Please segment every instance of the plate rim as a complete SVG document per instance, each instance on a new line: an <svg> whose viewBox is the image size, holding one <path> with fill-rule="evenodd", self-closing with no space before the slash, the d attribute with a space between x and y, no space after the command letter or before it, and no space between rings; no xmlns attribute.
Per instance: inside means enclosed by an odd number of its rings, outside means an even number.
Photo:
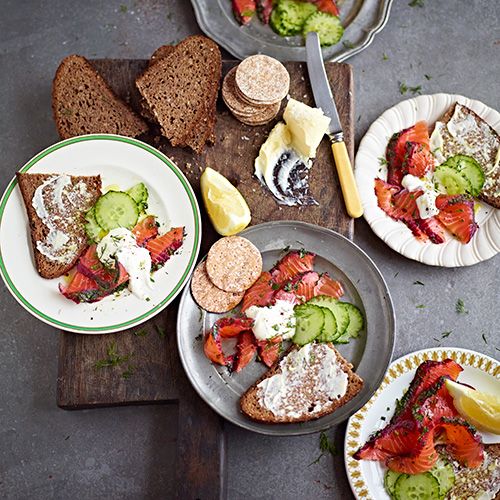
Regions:
<svg viewBox="0 0 500 500"><path fill-rule="evenodd" d="M375 174L374 161L377 168L381 167L379 159L374 157L373 145L379 146L379 142L387 143L391 133L399 131L407 115L404 114L405 108L414 114L414 121L425 118L416 118L418 105L428 113L436 111L446 104L441 116L456 100L476 110L481 109L480 116L491 115L496 119L494 125L488 123L497 130L500 125L500 112L477 100L466 97L460 94L439 92L439 93L419 95L399 102L385 110L370 126L362 138L355 156L354 171L364 210L363 216L374 233L378 237L394 251L407 258L427 265L446 268L463 267L477 264L493 257L500 252L500 231L498 235L498 241L491 241L489 234L479 241L477 233L468 245L457 246L460 242L450 239L444 244L431 247L429 242L425 243L419 242L405 225L388 217L376 204L372 195ZM490 221L491 226L500 226L500 211L489 206L492 210L485 223ZM489 246L480 250L477 246L485 243L485 239ZM458 249L450 257L450 246L454 246ZM482 228L484 235L490 225L486 224ZM388 137L380 137L384 132ZM433 108L428 109L432 103Z"/></svg>
<svg viewBox="0 0 500 500"><path fill-rule="evenodd" d="M212 25L206 18L204 12L210 9L202 9L202 4L213 2L218 4L218 0L191 0L196 19L203 32L235 57L239 59L243 59L255 53L264 53L284 61L292 60L301 61L306 61L305 46L288 47L293 50L290 55L288 49L284 49L285 55L281 58L274 54L262 49L272 48L273 44L265 41L261 41L258 52L247 50L248 45L239 50L228 40L220 36L219 30L214 30ZM388 21L393 0L364 0L364 2L376 2L375 7L378 13L375 21L370 19L369 26L362 28L363 34L360 41L356 40L356 45L349 46L342 44L342 39L337 45L322 49L324 60L330 62L341 62L359 53L369 46L373 41L376 35L384 28ZM333 52L341 43L342 47L341 52ZM243 27L235 24L236 32ZM248 41L252 40L252 36L248 36ZM214 12L210 11L212 16L216 15ZM220 8L220 4L214 6ZM370 9L375 6L369 5ZM220 15L224 14L221 9Z"/></svg>
<svg viewBox="0 0 500 500"><path fill-rule="evenodd" d="M146 143L134 138L113 134L89 134L73 137L63 140L49 146L31 158L17 171L26 172L35 166L39 161L55 151L78 143L92 141L111 141L115 143L126 143L152 154L166 165L173 172L184 188L188 198L190 209L192 213L195 230L194 241L194 250L191 255L186 269L170 293L155 306L147 311L126 321L111 325L94 327L90 326L68 324L51 317L49 313L41 311L32 305L20 292L15 285L5 264L1 244L0 248L0 274L7 288L20 305L36 318L49 325L69 332L83 334L104 334L116 332L126 329L152 318L170 304L181 291L188 281L196 263L200 248L202 235L201 214L194 191L186 177L173 161L160 151ZM0 227L4 216L6 208L13 192L18 183L15 174L4 192L0 201Z"/></svg>
<svg viewBox="0 0 500 500"><path fill-rule="evenodd" d="M412 363L421 362L427 359L442 360L448 357L468 367L475 368L500 380L500 362L485 354L466 348L441 346L422 349L401 356L390 363L383 381L365 405L356 412L348 419L344 438L344 463L349 484L353 493L357 500L375 500L369 489L362 470L362 461L357 461L348 454L354 450L351 440L359 436L371 408L383 391L401 376L417 368L414 364L409 365L411 358L415 358ZM477 361L478 366L474 366ZM404 370L405 366L408 370Z"/></svg>
<svg viewBox="0 0 500 500"><path fill-rule="evenodd" d="M306 422L288 431L287 424L267 424L253 421L249 419L242 422L228 417L221 412L216 404L203 392L195 374L191 372L189 364L182 348L182 308L190 293L190 286L186 286L182 292L177 319L177 342L179 354L184 371L192 386L203 401L222 417L232 423L244 429L264 435L283 436L293 436L309 434L322 431L347 420L349 415L338 421L332 422L325 421L325 425L310 429L302 427ZM394 349L396 338L396 319L394 306L387 283L375 263L365 251L350 239L330 229L305 222L289 220L280 220L262 223L248 228L239 233L238 236L244 236L252 231L269 230L278 225L290 225L297 226L306 230L313 230L322 232L343 240L354 249L364 258L378 276L387 298L386 304L388 315L388 330L390 349L388 349L386 357L374 388L355 404L354 412L358 411L372 396L385 376ZM321 421L320 418L313 421Z"/></svg>

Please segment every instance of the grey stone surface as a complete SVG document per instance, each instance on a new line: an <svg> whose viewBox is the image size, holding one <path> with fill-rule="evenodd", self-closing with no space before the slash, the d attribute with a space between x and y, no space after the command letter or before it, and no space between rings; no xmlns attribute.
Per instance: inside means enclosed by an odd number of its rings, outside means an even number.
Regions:
<svg viewBox="0 0 500 500"><path fill-rule="evenodd" d="M58 331L31 318L1 285L0 298L0 498L27 499L167 498L172 486L169 473L175 465L175 429L178 414L174 406L128 407L68 412L58 409L55 403ZM188 0L88 1L49 0L45 2L1 0L0 5L0 85L3 95L0 116L0 191L4 190L14 173L35 154L58 140L52 117L50 97L52 78L61 59L74 52L90 58L148 58L157 47L200 32ZM402 95L398 81L427 94L442 92L462 94L500 110L499 76L500 72L500 3L492 1L425 0L424 7L409 7L410 0L394 0L387 26L364 52L348 60L354 69L356 145L374 120L386 109L412 96L411 90ZM430 267L408 260L394 252L375 236L363 219L355 223L355 240L377 263L391 290L397 316L397 340L392 358L426 347L447 346L470 348L500 360L498 256L475 266L455 270ZM342 456L345 424L328 430L326 434L337 444L338 456L326 455L313 464L320 454L319 435L289 438L258 436L226 423L228 442L228 499L354 499L347 481ZM463 300L469 314L458 314L454 308L459 298Z"/></svg>

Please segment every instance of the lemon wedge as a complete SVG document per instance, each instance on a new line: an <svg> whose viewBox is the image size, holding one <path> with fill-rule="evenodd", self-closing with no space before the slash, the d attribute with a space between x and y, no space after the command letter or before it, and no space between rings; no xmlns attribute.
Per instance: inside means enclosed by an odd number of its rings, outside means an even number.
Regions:
<svg viewBox="0 0 500 500"><path fill-rule="evenodd" d="M218 172L208 166L203 173L200 180L202 198L212 224L216 231L223 236L233 235L247 227L251 219L251 215L250 210L245 200L239 191L230 183L228 179Z"/></svg>
<svg viewBox="0 0 500 500"><path fill-rule="evenodd" d="M461 416L479 429L496 434L500 434L500 396L495 396L485 392L480 392L463 385L446 379L446 385L454 401L454 405Z"/></svg>

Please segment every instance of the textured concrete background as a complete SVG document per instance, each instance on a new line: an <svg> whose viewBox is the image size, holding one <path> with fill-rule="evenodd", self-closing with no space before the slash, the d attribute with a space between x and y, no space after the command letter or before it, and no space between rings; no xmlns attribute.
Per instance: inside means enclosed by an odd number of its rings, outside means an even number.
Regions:
<svg viewBox="0 0 500 500"><path fill-rule="evenodd" d="M177 413L175 406L129 407L68 412L58 409L55 402L58 331L31 318L1 285L0 290L0 498L26 499L169 498ZM0 116L0 190L4 190L18 168L40 151L58 140L51 112L51 84L56 67L65 56L75 53L91 58L148 58L157 47L200 32L188 0L88 1L49 0L45 2L1 0L0 5L0 85L3 95ZM424 7L409 7L410 0L394 0L388 24L365 51L347 61L353 66L355 82L356 145L374 120L386 109L412 96L410 91L401 95L398 80L427 94L442 92L461 94L500 110L500 3L486 0L424 0ZM397 320L397 338L393 358L426 347L449 346L470 348L500 360L498 256L478 265L460 269L439 269L410 261L392 251L374 235L363 219L355 224L355 241L372 257L386 279L394 301ZM255 435L226 423L228 439L228 499L354 499L347 482L342 455L345 426L341 425L326 431L339 450L337 457L325 456L309 467L320 455L319 435L289 438L278 438ZM458 314L454 309L458 298L462 299L470 314ZM442 332L453 332L442 340ZM418 279L424 286L413 285Z"/></svg>

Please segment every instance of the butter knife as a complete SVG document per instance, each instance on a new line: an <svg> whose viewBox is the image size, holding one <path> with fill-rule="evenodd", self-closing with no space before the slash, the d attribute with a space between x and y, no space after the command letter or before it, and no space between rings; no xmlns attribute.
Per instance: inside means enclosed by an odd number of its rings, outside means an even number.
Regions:
<svg viewBox="0 0 500 500"><path fill-rule="evenodd" d="M312 30L306 37L306 47L307 67L316 107L320 108L331 120L327 132L329 137L347 212L352 218L357 218L363 215L363 209L346 146L344 140L342 128L333 98L323 62L318 33Z"/></svg>

